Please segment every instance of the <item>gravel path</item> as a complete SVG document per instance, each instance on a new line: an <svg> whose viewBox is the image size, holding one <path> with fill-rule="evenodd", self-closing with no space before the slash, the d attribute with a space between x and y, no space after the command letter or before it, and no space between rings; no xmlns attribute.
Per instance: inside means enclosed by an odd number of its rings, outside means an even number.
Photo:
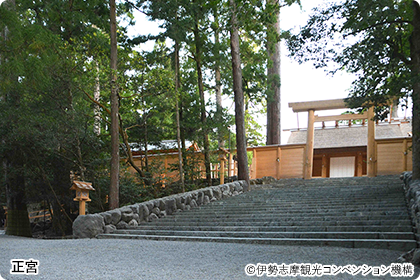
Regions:
<svg viewBox="0 0 420 280"><path fill-rule="evenodd" d="M400 256L401 252L384 250L366 249L353 249L329 247L310 247L212 243L128 240L98 239L87 239L47 240L13 237L0 234L0 275L5 279L116 279L120 280L129 279L155 279L160 280L169 279L173 280L182 279L274 279L266 277L246 276L244 269L247 264L268 263L286 264L299 263L317 263L325 265L348 265L346 264L377 266L384 265L388 266ZM11 259L31 259L40 260L39 275L10 275ZM336 276L327 276L311 278L291 277L278 279L411 279L409 278L375 277L371 275L367 277L340 274ZM420 274L420 270L416 268L414 280Z"/></svg>

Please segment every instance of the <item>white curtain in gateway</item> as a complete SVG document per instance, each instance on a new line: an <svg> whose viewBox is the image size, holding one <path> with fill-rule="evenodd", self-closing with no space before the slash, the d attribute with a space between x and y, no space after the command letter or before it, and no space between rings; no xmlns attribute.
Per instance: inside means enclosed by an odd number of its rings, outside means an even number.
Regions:
<svg viewBox="0 0 420 280"><path fill-rule="evenodd" d="M344 177L354 177L355 171L355 157L334 157L330 158L330 176L331 178Z"/></svg>

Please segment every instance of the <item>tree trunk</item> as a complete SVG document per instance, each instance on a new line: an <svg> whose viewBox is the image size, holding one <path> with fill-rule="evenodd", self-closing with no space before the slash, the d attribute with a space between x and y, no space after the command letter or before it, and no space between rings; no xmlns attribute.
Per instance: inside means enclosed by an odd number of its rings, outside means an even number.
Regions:
<svg viewBox="0 0 420 280"><path fill-rule="evenodd" d="M117 48L116 13L116 7L115 0L110 0L110 11L111 49L110 64L112 73L111 74L111 122L111 161L109 199L109 208L114 209L119 207L119 137L119 119L118 115L119 111L119 106L117 82Z"/></svg>
<svg viewBox="0 0 420 280"><path fill-rule="evenodd" d="M199 34L198 18L194 29L195 48L196 46L195 53L195 58L197 70L197 74L199 93L200 97L201 109L201 117L203 140L204 152L204 156L206 175L206 180L208 185L211 186L212 184L211 174L210 157L210 150L209 152L210 147L209 138L207 128L207 120L205 104L204 87L203 82L201 58L202 55L201 50L202 45L201 44L201 40Z"/></svg>
<svg viewBox="0 0 420 280"><path fill-rule="evenodd" d="M6 234L19 236L32 237L31 229L28 215L27 206L25 184L25 176L24 172L25 160L23 153L20 147L14 146L10 152L8 153L9 155L4 164L7 173L6 180L6 185L7 207L8 208L7 215L7 223Z"/></svg>
<svg viewBox="0 0 420 280"><path fill-rule="evenodd" d="M71 168L68 162L59 157L55 157L53 163L54 161L53 170L53 177L54 179L51 183L54 190L58 199L52 201L53 213L52 220L53 228L56 234L60 234L63 236L68 235L72 233L72 221L68 219L68 213L70 213L71 205L73 203L73 196L70 190L71 183L69 175L71 172Z"/></svg>
<svg viewBox="0 0 420 280"><path fill-rule="evenodd" d="M216 119L220 126L222 122L222 112L223 108L222 103L222 89L221 82L220 59L220 39L218 12L216 8L214 11L214 22L215 50L214 54L215 60L215 80L216 86L215 84L216 104ZM223 148L225 144L223 138L223 132L222 127L218 127L218 147Z"/></svg>
<svg viewBox="0 0 420 280"><path fill-rule="evenodd" d="M280 8L278 5L278 0L268 0L269 3L276 6L276 23L269 27L272 29L268 33L274 33L267 37L270 39L267 43L267 47L269 58L268 77L268 81L267 108L267 145L281 144L281 103L280 80L280 50L281 46L279 38L280 30Z"/></svg>
<svg viewBox="0 0 420 280"><path fill-rule="evenodd" d="M412 122L413 144L413 148L412 152L413 156L413 179L420 179L420 7L419 2L413 1L413 7L414 17L412 22L413 24L413 31L410 39L411 55L412 62L413 88L412 98L413 100Z"/></svg>
<svg viewBox="0 0 420 280"><path fill-rule="evenodd" d="M175 43L175 99L176 121L177 140L178 156L178 162L180 178L182 192L185 192L185 184L183 166L183 159L181 143L180 121L179 102L180 77L180 73L179 50L179 43L177 40Z"/></svg>
<svg viewBox="0 0 420 280"><path fill-rule="evenodd" d="M100 108L98 104L94 104L94 133L99 136L101 132L100 121L101 121L100 112ZM100 85L99 72L100 74L99 67L99 63L96 61L95 60L97 74L95 79L95 83L94 98L98 103L100 99Z"/></svg>
<svg viewBox="0 0 420 280"><path fill-rule="evenodd" d="M239 40L236 5L235 0L229 0L232 15L231 18L231 47L233 82L234 91L235 111L236 136L237 148L238 170L238 179L247 181L249 186L248 160L247 158L245 125L244 102L244 96L242 86L242 77ZM248 187L243 190L248 192Z"/></svg>

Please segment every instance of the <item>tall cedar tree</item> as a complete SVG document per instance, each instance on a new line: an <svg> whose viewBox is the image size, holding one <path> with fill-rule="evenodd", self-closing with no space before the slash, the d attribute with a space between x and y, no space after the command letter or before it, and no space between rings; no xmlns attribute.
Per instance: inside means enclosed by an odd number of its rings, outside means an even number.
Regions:
<svg viewBox="0 0 420 280"><path fill-rule="evenodd" d="M111 133L111 167L110 172L111 178L109 192L109 208L114 209L119 207L119 133L119 107L117 79L117 35L116 12L116 7L115 0L110 0L110 26L111 48L110 61L111 71L111 125L110 129Z"/></svg>
<svg viewBox="0 0 420 280"><path fill-rule="evenodd" d="M266 141L267 145L281 144L281 72L280 68L281 64L281 44L280 37L281 33L280 24L280 14L281 8L292 5L292 4L296 3L300 5L300 0L288 0L284 1L278 0L267 0L266 7L267 13L272 14L272 18L267 30L267 48L269 60L268 62L267 77L268 81L267 102L267 132Z"/></svg>
<svg viewBox="0 0 420 280"><path fill-rule="evenodd" d="M239 33L238 29L237 8L235 0L229 0L231 11L231 45L232 67L232 72L234 88L235 112L236 136L238 167L238 180L246 180L249 184L249 177L247 153L245 126L245 115L244 98L242 86L242 76L240 52ZM248 187L243 190L248 192Z"/></svg>

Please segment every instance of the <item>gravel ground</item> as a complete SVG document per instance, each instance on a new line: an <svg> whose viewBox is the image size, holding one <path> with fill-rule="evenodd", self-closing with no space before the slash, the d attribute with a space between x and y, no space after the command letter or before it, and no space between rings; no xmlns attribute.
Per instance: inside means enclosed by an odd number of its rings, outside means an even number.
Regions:
<svg viewBox="0 0 420 280"><path fill-rule="evenodd" d="M0 275L5 279L116 279L120 280L129 279L155 279L160 280L169 279L173 280L182 279L264 279L269 277L250 277L245 274L244 269L247 264L268 263L286 264L299 263L318 263L324 265L346 265L350 264L376 266L384 265L388 266L397 260L401 253L397 251L366 249L353 249L329 247L309 247L214 243L128 240L98 239L82 239L46 240L6 236L0 233ZM10 260L15 259L31 259L40 261L38 275L10 275L11 266ZM324 276L316 279L411 279L405 278L381 277L341 274L335 276ZM298 277L277 277L283 279L311 279ZM416 273L412 279L418 278L420 270L416 268Z"/></svg>

